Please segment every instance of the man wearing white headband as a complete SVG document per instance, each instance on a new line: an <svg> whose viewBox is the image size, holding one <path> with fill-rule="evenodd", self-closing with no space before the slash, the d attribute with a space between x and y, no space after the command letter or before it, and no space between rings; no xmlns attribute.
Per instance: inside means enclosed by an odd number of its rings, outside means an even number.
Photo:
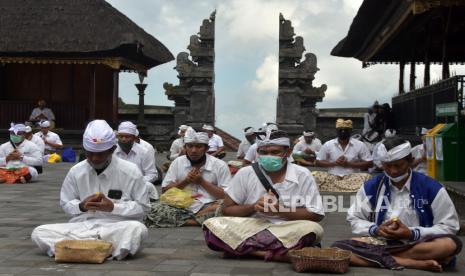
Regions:
<svg viewBox="0 0 465 276"><path fill-rule="evenodd" d="M277 125L275 123L267 122L269 123L265 123L255 132L257 140L262 140L266 138L266 135L274 131L277 131L278 129ZM257 143L253 143L250 147L245 156L243 160L243 166L249 165L255 162L257 162ZM288 161L293 162L292 156L290 156Z"/></svg>
<svg viewBox="0 0 465 276"><path fill-rule="evenodd" d="M225 191L225 196L223 213L226 217L215 217L204 222L204 233L207 244L211 249L224 252L224 256L239 257L254 257L272 261L288 261L286 254L290 249L297 249L318 244L323 234L323 229L317 222L323 219L324 211L318 188L309 170L289 162L287 160L291 152L290 140L286 132L280 131L275 131L267 134L264 140L257 141L258 147L258 162L240 169L233 178Z"/></svg>
<svg viewBox="0 0 465 276"><path fill-rule="evenodd" d="M53 257L55 250L55 243L60 240L75 239L82 240L97 239L109 242L113 244L111 257L120 260L129 255L134 255L139 249L143 241L148 235L148 230L141 222L150 207L147 188L140 170L132 163L113 156L113 152L116 148L116 137L111 127L103 120L96 120L89 123L83 135L83 146L85 150L86 160L80 162L70 169L63 183L60 196L60 203L65 213L72 216L71 220L67 223L43 225L34 229L31 237L41 250Z"/></svg>
<svg viewBox="0 0 465 276"><path fill-rule="evenodd" d="M40 150L43 157L45 150L45 145L44 140L35 135L34 134L31 127L30 126L26 126L25 130L25 138L30 141L34 143Z"/></svg>
<svg viewBox="0 0 465 276"><path fill-rule="evenodd" d="M221 159L225 157L224 145L223 140L220 136L214 133L214 129L213 126L205 124L204 126L203 124L202 130L206 132L208 134L209 140L209 148L207 153L213 156Z"/></svg>
<svg viewBox="0 0 465 276"><path fill-rule="evenodd" d="M370 151L364 143L351 137L353 125L351 120L337 119L336 126L337 138L327 141L321 148L317 155L316 165L321 167L328 168L328 172L317 171L314 175L321 191L353 192L358 190L363 183L372 176L367 173L361 173L369 168L373 166L373 161Z"/></svg>
<svg viewBox="0 0 465 276"><path fill-rule="evenodd" d="M26 132L26 126L22 124L12 124L9 130L10 134L10 140L0 146L0 183L6 182L9 183L24 183L35 180L37 179L38 173L35 167L42 167L42 156L40 150L36 145L25 138Z"/></svg>
<svg viewBox="0 0 465 276"><path fill-rule="evenodd" d="M139 144L134 142L138 133L136 125L131 122L128 121L120 123L118 128L117 141L117 147L114 153L115 156L135 164L141 171L148 190L150 199L154 200L158 199L158 194L156 188L152 183L157 179L158 175L155 165L155 155L152 156L149 151Z"/></svg>
<svg viewBox="0 0 465 276"><path fill-rule="evenodd" d="M174 160L179 156L183 155L185 154L184 143L184 137L186 132L189 127L190 126L184 125L180 125L179 128L178 133L179 137L173 141L172 146L171 144L170 151L169 160L173 161Z"/></svg>
<svg viewBox="0 0 465 276"><path fill-rule="evenodd" d="M55 153L57 150L63 148L63 144L58 134L54 132L50 131L50 122L48 121L41 121L40 126L41 130L33 135L37 136L44 141L45 147L45 154Z"/></svg>
<svg viewBox="0 0 465 276"><path fill-rule="evenodd" d="M246 127L244 130L245 139L241 141L240 146L239 144L238 150L236 155L237 159L244 159L245 156L250 147L254 144L256 140L256 136L255 131L253 127Z"/></svg>
<svg viewBox="0 0 465 276"><path fill-rule="evenodd" d="M459 229L458 217L453 203L444 187L437 181L423 174L412 171L411 166L412 160L410 143L402 139L394 137L386 139L378 149L377 158L381 161L384 172L366 182L358 191L356 199L348 211L347 218L351 225L353 234L360 235L365 237L336 242L333 246L352 251L351 264L359 266L378 266L393 269L398 269L404 267L440 272L444 267L454 264L453 258L460 252L462 245L461 241L455 235Z"/></svg>
<svg viewBox="0 0 465 276"><path fill-rule="evenodd" d="M308 166L314 165L316 158L317 153L318 153L322 146L321 142L315 135L313 131L308 130L303 132L303 139L298 142L294 147L293 152L293 156L297 163L301 165Z"/></svg>
<svg viewBox="0 0 465 276"><path fill-rule="evenodd" d="M166 174L162 183L162 192L164 193L174 188L189 191L195 199L189 207L185 208L175 208L164 202L162 197L162 203L153 203L151 212L146 219L146 225L157 227L201 226L204 220L213 216L220 205L220 200L224 199L224 189L230 178L230 174L226 163L206 153L208 149L208 143L209 139L207 133L203 132L196 132L192 128L188 129L184 138L186 155L180 156L173 161Z"/></svg>

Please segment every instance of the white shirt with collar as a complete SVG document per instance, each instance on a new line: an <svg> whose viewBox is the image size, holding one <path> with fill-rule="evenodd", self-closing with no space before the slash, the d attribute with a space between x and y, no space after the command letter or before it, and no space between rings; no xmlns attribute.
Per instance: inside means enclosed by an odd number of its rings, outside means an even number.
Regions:
<svg viewBox="0 0 465 276"><path fill-rule="evenodd" d="M43 140L44 139L50 143L56 144L63 145L63 144L58 134L55 133L49 130L45 136L42 131L40 131L34 134L36 136ZM55 149L49 145L45 145L45 149L47 150L54 151Z"/></svg>
<svg viewBox="0 0 465 276"><path fill-rule="evenodd" d="M388 205L389 208L385 214L385 221L397 216L402 223L411 229L419 229L420 233L420 237L436 234L455 234L459 229L459 220L453 203L444 187L440 189L431 205L433 213L434 219L432 227L419 227L419 218L417 212L412 205L412 201L410 197L410 193L411 175L403 187L399 189L390 183L390 201ZM348 211L347 216L347 220L351 225L353 233L359 235L369 235L369 228L375 224L370 219L372 210L371 205L367 197L363 185L356 195L356 199ZM385 185L380 190L379 194L384 195L385 191ZM378 203L380 206L383 196L379 196Z"/></svg>
<svg viewBox="0 0 465 276"><path fill-rule="evenodd" d="M24 140L21 144L18 145L16 149L22 154L22 161L21 161L24 165L33 167L34 166L42 166L42 155L39 149L35 144L28 140ZM12 142L6 142L0 146L0 167L4 167L7 166L6 157L15 149L11 143Z"/></svg>
<svg viewBox="0 0 465 276"><path fill-rule="evenodd" d="M321 142L318 138L314 138L310 144L306 143L306 141L304 140L299 141L294 147L293 152L297 152L299 151L303 152L307 149L309 149L316 153L320 150L322 146Z"/></svg>
<svg viewBox="0 0 465 276"><path fill-rule="evenodd" d="M50 256L54 255L55 243L61 240L72 239L84 240L89 239L101 239L113 243L112 256L120 260L130 254L136 254L144 240L148 235L148 229L141 222L150 208L148 192L140 170L133 164L113 156L111 162L107 168L98 175L86 160L79 163L72 167L65 178L61 189L60 204L65 213L72 216L71 220L67 223L42 225L34 229L30 238L44 251ZM80 202L86 198L99 192L108 197L109 190L118 190L122 192L122 199L112 199L114 206L112 212L94 211L82 212L79 207Z"/></svg>
<svg viewBox="0 0 465 276"><path fill-rule="evenodd" d="M318 187L313 177L308 169L302 167L288 162L285 178L282 183L272 183L271 179L267 177L269 182L278 193L282 202L285 207L305 207L309 212L324 215L324 210L321 197L319 193ZM239 170L232 179L225 192L235 203L241 205L254 204L262 197L268 193L256 174L252 166L248 166ZM261 213L255 213L252 217L267 219L274 223L279 223L286 220L275 216L268 216ZM262 170L266 176L266 172Z"/></svg>
<svg viewBox="0 0 465 276"><path fill-rule="evenodd" d="M219 135L215 134L213 134L211 138L210 137L208 145L209 147L208 152L210 152L217 151L219 148L224 147L223 141L221 137Z"/></svg>
<svg viewBox="0 0 465 276"><path fill-rule="evenodd" d="M238 150L236 156L237 157L241 157L239 156L245 157L249 149L252 145L250 143L247 139L243 139L239 145Z"/></svg>
<svg viewBox="0 0 465 276"><path fill-rule="evenodd" d="M150 154L154 154L152 155L155 156L156 150L154 146L148 142L140 138L139 139L139 144L149 151Z"/></svg>
<svg viewBox="0 0 465 276"><path fill-rule="evenodd" d="M371 154L369 150L364 143L355 139L350 138L349 142L344 150L342 148L337 138L331 140L326 142L321 148L317 155L317 160L325 160L330 162L334 162L341 156L346 156L347 161L351 162L356 161L372 161L373 159ZM339 166L336 166L329 168L328 173L339 176L344 176L361 171L358 169L350 168Z"/></svg>
<svg viewBox="0 0 465 276"><path fill-rule="evenodd" d="M152 182L157 179L158 175L155 165L155 156L152 157L148 150L147 150L142 146L140 144L134 143L131 149L127 155L118 145L114 153L114 156L130 162L136 165L142 173L144 181L145 181L148 189L150 198L158 199L158 193Z"/></svg>
<svg viewBox="0 0 465 276"><path fill-rule="evenodd" d="M170 148L170 160L172 161L177 158L184 147L184 139L185 138L181 137L173 141L173 142Z"/></svg>
<svg viewBox="0 0 465 276"><path fill-rule="evenodd" d="M63 183L60 196L60 204L66 213L74 217L69 222L84 222L90 220L122 221L131 219L141 221L150 208L148 197L148 192L141 173L139 169L132 163L113 156L110 164L99 176L86 160L82 161L71 168L66 177ZM81 212L79 208L79 203L89 196L101 192L107 197L109 190L118 190L122 191L122 197L119 201L114 201L114 208L111 213L103 212Z"/></svg>
<svg viewBox="0 0 465 276"><path fill-rule="evenodd" d="M412 153L412 157L416 160L420 159L424 157L426 153L425 152L424 145L422 144L416 145L418 146L413 147L411 153ZM414 169L415 171L420 172L426 174L427 172L427 162L425 161L423 161L417 165Z"/></svg>
<svg viewBox="0 0 465 276"><path fill-rule="evenodd" d="M224 189L226 188L231 176L227 164L223 161L207 154L205 163L201 168L202 177L207 181ZM177 158L172 162L163 180L162 187L166 187L169 185L183 180L193 168L190 162L185 155ZM197 213L203 206L203 205L217 200L214 196L210 195L204 188L197 184L190 184L184 189L191 190L193 195L200 193L201 197L197 198L193 204L189 208L192 212Z"/></svg>
<svg viewBox="0 0 465 276"><path fill-rule="evenodd" d="M41 151L42 155L44 155L45 149L45 145L44 140L39 137L35 135L32 135L31 139L30 141L34 143L39 149Z"/></svg>
<svg viewBox="0 0 465 276"><path fill-rule="evenodd" d="M40 107L35 107L37 108L34 108L30 116L30 120L34 120L41 114L42 114L50 121L55 121L55 116L51 109L46 107L42 109L38 108Z"/></svg>

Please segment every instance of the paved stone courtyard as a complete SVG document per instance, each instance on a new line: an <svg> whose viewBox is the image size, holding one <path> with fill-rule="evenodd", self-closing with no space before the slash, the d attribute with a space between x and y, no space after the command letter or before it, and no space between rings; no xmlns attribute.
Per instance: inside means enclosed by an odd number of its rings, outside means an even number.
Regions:
<svg viewBox="0 0 465 276"><path fill-rule="evenodd" d="M34 227L41 224L50 223L66 222L68 218L59 207L59 191L63 180L71 164L46 165L44 174L40 176L40 182L31 184L19 185L0 185L0 276L13 275L165 275L302 275L293 272L290 264L278 263L268 263L258 260L222 260L217 253L208 249L205 245L200 228L189 227L173 229L150 229L150 236L143 251L134 257L124 261L109 261L99 265L71 264L56 264L53 259L41 253L30 240L30 233ZM328 213L322 224L326 231L322 246L329 246L333 241L350 237L349 228L345 221L345 213ZM381 269L357 268L350 268L348 274L357 275L427 275L432 273L414 270L392 271ZM462 253L459 259L456 271L445 272L445 274L463 274L465 270L464 254Z"/></svg>

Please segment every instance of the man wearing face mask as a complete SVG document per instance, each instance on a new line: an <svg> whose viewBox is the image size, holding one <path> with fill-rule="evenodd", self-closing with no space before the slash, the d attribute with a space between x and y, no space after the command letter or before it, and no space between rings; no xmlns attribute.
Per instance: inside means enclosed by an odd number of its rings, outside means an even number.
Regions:
<svg viewBox="0 0 465 276"><path fill-rule="evenodd" d="M215 216L224 196L224 189L228 183L230 178L229 170L225 162L212 156L207 154L209 139L208 134L204 132L196 132L190 127L185 134L184 139L186 155L180 156L173 161L162 183L162 192L164 193L174 188L189 191L195 199L189 207L185 208L175 208L164 202L160 203L153 203L151 212L147 215L146 224L155 227L201 226L205 219Z"/></svg>
<svg viewBox="0 0 465 276"><path fill-rule="evenodd" d="M129 121L124 121L118 127L118 133L117 138L118 140L117 147L114 154L117 157L135 164L140 170L144 177L144 180L147 186L149 193L150 200L156 200L159 198L158 193L155 187L152 183L157 179L158 175L155 165L155 156L152 156L149 151L139 144L134 142L138 133L136 125Z"/></svg>
<svg viewBox="0 0 465 276"><path fill-rule="evenodd" d="M39 248L50 256L55 255L55 243L62 240L101 240L112 243L112 250L111 257L118 260L123 259L127 256L136 254L144 240L148 235L148 231L141 221L150 207L149 203L148 192L141 173L137 166L129 162L113 156L113 152L116 148L116 138L112 128L103 120L94 120L88 124L83 136L83 146L85 150L86 160L80 162L70 169L62 185L60 196L60 204L65 213L72 216L71 220L67 223L43 225L34 229L30 238L37 244Z"/></svg>
<svg viewBox="0 0 465 276"><path fill-rule="evenodd" d="M328 172L315 172L315 178L321 191L335 191L350 192L357 191L364 182L370 178L370 175L366 173L360 173L361 170L366 170L373 166L372 156L366 145L362 142L355 139L351 138L352 130L352 120L337 119L336 124L337 138L327 141L321 148L317 155L316 165L321 167L328 168Z"/></svg>
<svg viewBox="0 0 465 276"><path fill-rule="evenodd" d="M255 143L256 137L255 131L253 127L248 127L244 129L244 131L245 139L241 141L240 146L239 144L238 150L236 155L237 159L244 159L244 158L248 151L252 144L253 145Z"/></svg>
<svg viewBox="0 0 465 276"><path fill-rule="evenodd" d="M353 234L364 236L350 240L336 242L333 246L352 251L351 264L359 266L368 266L383 267L391 269L410 268L441 272L445 267L454 265L455 256L460 252L462 245L461 241L455 235L459 229L459 223L456 210L445 188L435 180L421 173L412 171L411 167L413 160L411 153L411 146L409 142L397 137L393 137L385 140L377 149L377 161L381 162L384 172L368 181L358 191L356 199L348 211L347 218L351 225Z"/></svg>
<svg viewBox="0 0 465 276"><path fill-rule="evenodd" d="M239 170L233 178L225 191L223 214L227 217L218 217L207 220L204 224L204 235L209 248L216 251L222 251L225 257L254 257L272 261L288 261L286 254L290 250L318 244L323 234L323 229L317 222L321 221L324 216L323 204L316 184L309 170L289 162L288 158L291 152L290 140L286 132L280 131L275 131L267 134L264 140L258 140L258 162Z"/></svg>
<svg viewBox="0 0 465 276"><path fill-rule="evenodd" d="M26 132L26 126L22 124L12 124L10 128L10 140L0 146L0 183L6 182L9 183L24 183L35 180L37 179L38 173L34 166L38 167L42 166L42 156L40 150L36 145L25 138Z"/></svg>

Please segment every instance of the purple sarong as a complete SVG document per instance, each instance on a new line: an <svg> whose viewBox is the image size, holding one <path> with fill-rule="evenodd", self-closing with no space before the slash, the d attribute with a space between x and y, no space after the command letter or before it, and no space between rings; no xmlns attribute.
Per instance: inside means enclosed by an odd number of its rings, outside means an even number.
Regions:
<svg viewBox="0 0 465 276"><path fill-rule="evenodd" d="M235 257L241 257L256 251L266 251L265 261L269 261L275 256L282 256L292 249L299 249L306 247L315 246L316 237L314 233L310 233L302 237L294 247L290 248L286 248L272 233L267 230L264 230L247 239L243 242L235 249L233 249L214 234L208 228L204 227L203 229L206 242L209 248L215 251L221 251Z"/></svg>

